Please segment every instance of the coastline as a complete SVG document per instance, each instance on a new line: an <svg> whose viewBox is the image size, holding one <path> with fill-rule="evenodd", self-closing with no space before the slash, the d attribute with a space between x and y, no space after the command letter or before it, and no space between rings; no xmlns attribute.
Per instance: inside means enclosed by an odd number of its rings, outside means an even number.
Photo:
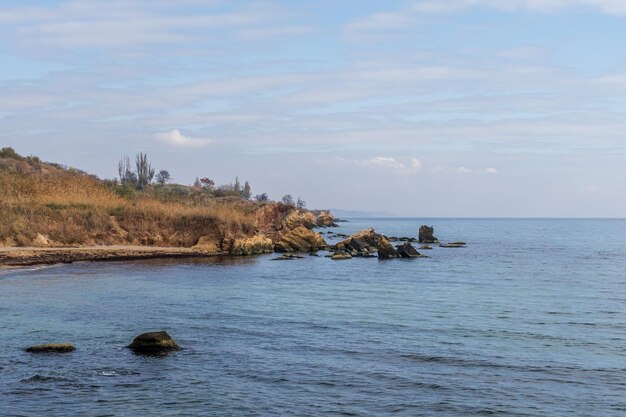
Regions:
<svg viewBox="0 0 626 417"><path fill-rule="evenodd" d="M0 269L40 265L48 265L86 261L120 261L163 258L194 258L224 255L224 253L206 251L195 248L179 247L166 247L127 245L117 245L113 246L86 246L64 247L0 247Z"/></svg>

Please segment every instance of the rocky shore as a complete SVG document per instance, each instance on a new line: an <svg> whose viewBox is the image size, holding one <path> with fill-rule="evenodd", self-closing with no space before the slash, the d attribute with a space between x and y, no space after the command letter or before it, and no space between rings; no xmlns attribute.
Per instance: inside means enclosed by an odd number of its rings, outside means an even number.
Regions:
<svg viewBox="0 0 626 417"><path fill-rule="evenodd" d="M38 265L44 265L85 261L115 261L166 258L193 258L219 255L220 253L203 251L195 248L173 247L127 246L86 246L84 247L56 247L52 248L30 247L0 247L0 267L18 267Z"/></svg>

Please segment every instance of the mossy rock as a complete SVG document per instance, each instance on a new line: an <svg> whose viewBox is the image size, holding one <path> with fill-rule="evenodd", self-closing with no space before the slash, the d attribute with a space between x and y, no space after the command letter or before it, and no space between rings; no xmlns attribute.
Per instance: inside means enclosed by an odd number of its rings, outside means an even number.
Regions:
<svg viewBox="0 0 626 417"><path fill-rule="evenodd" d="M34 353L68 353L77 349L70 343L53 343L51 344L44 344L32 346L27 348L25 352Z"/></svg>

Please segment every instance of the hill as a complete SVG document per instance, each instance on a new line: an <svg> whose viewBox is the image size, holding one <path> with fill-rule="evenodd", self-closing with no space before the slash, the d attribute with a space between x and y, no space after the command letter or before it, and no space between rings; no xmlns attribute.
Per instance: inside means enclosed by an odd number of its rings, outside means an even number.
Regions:
<svg viewBox="0 0 626 417"><path fill-rule="evenodd" d="M326 225L333 220L328 214L297 210L293 206L280 203L251 201L237 197L215 197L201 187L178 185L151 185L142 191L115 181L103 180L79 170L41 161L36 157L25 157L17 154L10 148L3 148L0 155L0 246L18 246L53 247L99 245L131 245L196 248L211 253L225 253L246 254L271 251L296 228L303 227L309 230L318 223ZM287 250L303 249L287 245Z"/></svg>

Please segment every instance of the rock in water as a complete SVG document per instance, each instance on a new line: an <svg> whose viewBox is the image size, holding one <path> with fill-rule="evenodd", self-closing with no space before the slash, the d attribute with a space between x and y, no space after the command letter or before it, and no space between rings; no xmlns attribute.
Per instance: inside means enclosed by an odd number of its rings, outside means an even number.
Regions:
<svg viewBox="0 0 626 417"><path fill-rule="evenodd" d="M132 343L127 347L139 354L154 355L160 355L172 351L180 350L181 349L167 332L163 331L159 331L155 332L149 332L141 334L134 339Z"/></svg>
<svg viewBox="0 0 626 417"><path fill-rule="evenodd" d="M408 242L404 243L404 244L396 246L397 251L401 257L406 258L416 258L421 256L419 252Z"/></svg>
<svg viewBox="0 0 626 417"><path fill-rule="evenodd" d="M439 246L443 248L461 248L465 247L466 243L464 242L451 242L453 243L440 244Z"/></svg>
<svg viewBox="0 0 626 417"><path fill-rule="evenodd" d="M387 239L382 235L379 240L377 248L378 250L378 259L386 259L399 258L400 255Z"/></svg>
<svg viewBox="0 0 626 417"><path fill-rule="evenodd" d="M335 252L331 257L332 260L345 260L350 259L352 258L351 254L342 252Z"/></svg>
<svg viewBox="0 0 626 417"><path fill-rule="evenodd" d="M25 351L32 353L66 353L74 351L75 347L70 343L55 343L53 344L44 344L28 347Z"/></svg>
<svg viewBox="0 0 626 417"><path fill-rule="evenodd" d="M278 252L301 252L306 253L325 248L327 244L320 234L313 231L303 226L299 226L294 229L285 232L281 232L277 241L274 246L274 250Z"/></svg>
<svg viewBox="0 0 626 417"><path fill-rule="evenodd" d="M434 227L430 227L423 225L419 227L419 243L438 243L438 239L437 238L433 236L434 231Z"/></svg>

